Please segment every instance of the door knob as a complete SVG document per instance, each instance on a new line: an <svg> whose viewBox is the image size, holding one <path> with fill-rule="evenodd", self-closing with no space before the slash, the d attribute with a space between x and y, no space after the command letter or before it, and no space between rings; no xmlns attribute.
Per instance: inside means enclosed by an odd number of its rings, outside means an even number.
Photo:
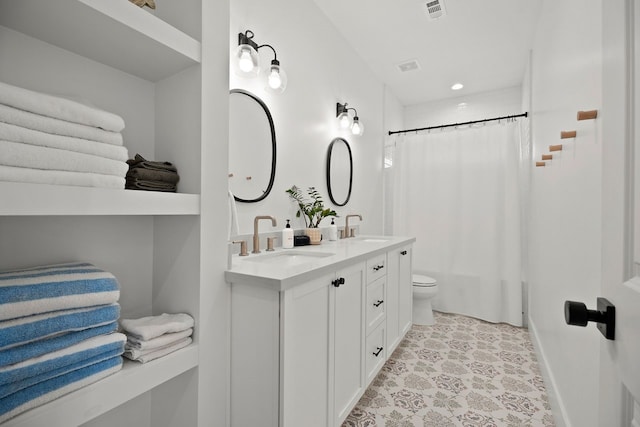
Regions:
<svg viewBox="0 0 640 427"><path fill-rule="evenodd" d="M584 303L572 301L565 301L564 308L565 320L568 325L582 326L586 326L590 320L597 323L597 327L600 331L608 340L615 340L615 306L604 298L597 298L597 310L589 310Z"/></svg>

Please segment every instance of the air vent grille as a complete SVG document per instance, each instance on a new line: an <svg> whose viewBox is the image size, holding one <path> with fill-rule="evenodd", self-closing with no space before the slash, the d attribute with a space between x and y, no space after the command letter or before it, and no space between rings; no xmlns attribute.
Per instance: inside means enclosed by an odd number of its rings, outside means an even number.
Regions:
<svg viewBox="0 0 640 427"><path fill-rule="evenodd" d="M417 60L413 59L411 60L405 61L399 64L397 64L397 67L400 72L406 72L418 70L420 69L420 66Z"/></svg>
<svg viewBox="0 0 640 427"><path fill-rule="evenodd" d="M446 11L444 5L443 0L433 0L431 1L423 1L423 8L425 13L431 20L435 20L440 18L446 15Z"/></svg>

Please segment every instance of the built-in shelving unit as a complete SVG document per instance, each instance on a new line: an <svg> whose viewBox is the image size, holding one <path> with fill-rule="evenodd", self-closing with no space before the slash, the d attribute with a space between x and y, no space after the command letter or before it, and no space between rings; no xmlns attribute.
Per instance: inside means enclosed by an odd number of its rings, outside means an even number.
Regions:
<svg viewBox="0 0 640 427"><path fill-rule="evenodd" d="M209 210L226 200L226 178L219 185L211 182L212 172L201 167L205 162L222 177L226 177L226 138L222 135L221 161L212 158L214 151L203 142L216 127L211 125L212 110L225 104L205 98L205 92L228 93L228 80L216 69L228 67L228 56L221 55L213 72L203 72L202 33L229 36L226 27L217 32L201 28L205 13L215 22L212 11L219 9L228 22L228 4L206 5L200 0L162 1L156 11L138 7L127 0L0 0L0 81L33 90L78 98L124 117L126 126L122 134L130 157L143 152L146 158L174 162L180 175L179 193L169 193L8 182L0 182L0 270L75 260L87 261L115 274L121 286L121 317L131 318L166 312L187 312L196 319L193 345L146 364L126 361L121 372L6 421L2 426L91 426L122 425L122 420L136 419L136 425L161 426L206 426L215 420L202 417L210 410L198 400L213 401L214 386L199 383L202 353L211 354L212 345L206 341L214 337L211 313L202 312L214 303L202 300L212 293L212 276L218 273L211 260L217 244L203 243L203 230L215 238L216 230ZM226 41L209 45L209 49L228 49ZM219 118L227 121L226 110L217 110ZM201 194L207 189L205 209ZM219 189L220 196L212 196L212 189ZM214 365L209 355L206 364Z"/></svg>

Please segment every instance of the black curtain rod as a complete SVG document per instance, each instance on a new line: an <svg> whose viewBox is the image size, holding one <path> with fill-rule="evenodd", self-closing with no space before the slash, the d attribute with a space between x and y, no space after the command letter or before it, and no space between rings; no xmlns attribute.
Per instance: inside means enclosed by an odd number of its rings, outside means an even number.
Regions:
<svg viewBox="0 0 640 427"><path fill-rule="evenodd" d="M500 117L480 120L464 122L462 123L447 124L443 125L412 129L396 131L389 131L388 135L403 133L415 132L434 129L438 129L473 124L486 122L507 119L523 117L527 117L529 113L525 112L520 114Z"/></svg>

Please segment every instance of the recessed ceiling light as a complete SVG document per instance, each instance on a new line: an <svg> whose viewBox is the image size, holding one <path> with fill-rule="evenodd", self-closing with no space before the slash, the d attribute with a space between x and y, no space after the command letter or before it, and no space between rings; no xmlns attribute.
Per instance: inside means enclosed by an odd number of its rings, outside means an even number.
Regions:
<svg viewBox="0 0 640 427"><path fill-rule="evenodd" d="M463 88L464 86L464 85L460 83L456 83L451 86L452 91L453 90L459 90Z"/></svg>
<svg viewBox="0 0 640 427"><path fill-rule="evenodd" d="M466 102L462 102L458 104L457 103L457 107L459 110L463 110L467 108L468 104Z"/></svg>

